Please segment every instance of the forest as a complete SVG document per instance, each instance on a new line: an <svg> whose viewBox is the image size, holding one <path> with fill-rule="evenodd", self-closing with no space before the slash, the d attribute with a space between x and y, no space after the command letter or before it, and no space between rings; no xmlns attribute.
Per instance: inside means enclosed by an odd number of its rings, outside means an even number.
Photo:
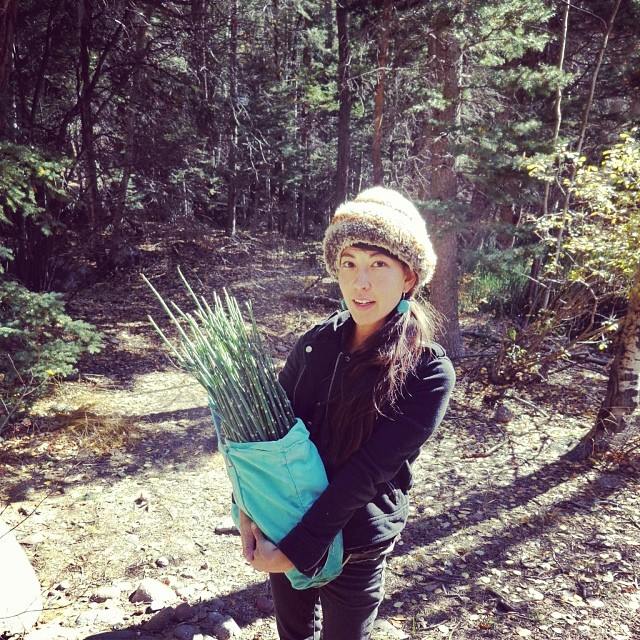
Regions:
<svg viewBox="0 0 640 640"><path fill-rule="evenodd" d="M320 241L335 207L363 189L376 184L404 192L424 215L438 258L437 272L424 295L444 317L439 338L459 373L448 429L470 447L466 459L475 471L462 473L457 500L477 486L479 475L508 466L516 459L533 466L526 471L566 492L546 507L598 528L597 512L575 507L566 494L573 481L595 487L605 473L619 481L615 488L604 483L594 508L621 491L618 507L630 532L618 571L620 594L636 594L640 572L639 524L633 489L640 469L640 0L0 0L0 513L11 525L37 529L40 499L76 519L69 509L101 491L87 488L106 476L139 517L176 498L163 483L162 469L185 475L204 492L206 480L195 459L211 454L212 435L201 391L182 373L172 368L146 317L160 315L141 274L146 275L160 291L181 299L177 269L180 266L204 295L227 288L241 300L250 300L276 365L281 365L298 336L337 308L341 293L323 270ZM422 583L410 566L400 565L391 587L401 589L383 616L402 637L634 637L625 614L608 614L603 592L582 585L580 594L592 614L604 614L602 627L556 618L541 632L552 603L536 620L514 595L497 587L484 587L481 612L463 598L454 609L445 604L450 574ZM83 583L71 565L83 565L79 558L67 564L44 553L30 559L50 589L49 606L72 608L98 585L146 575L133 552L115 551L119 565L95 567ZM266 597L244 567L218 608L238 620L247 638L272 638L260 621L272 613L237 604ZM422 473L456 484L445 462L458 448L439 440L442 459L423 462ZM407 562L437 543L422 519L405 545ZM152 549L164 526L150 525L153 562L171 553ZM507 480L487 489L498 503L505 503ZM543 530L549 511L521 515ZM425 612L419 606L437 593L440 604ZM537 493L518 484L527 504ZM216 518L225 512L223 496L217 497ZM166 447L167 461L148 446ZM228 592L208 586L212 599ZM219 542L233 556L233 540ZM488 599L503 613L487 612ZM499 544L486 553L499 558Z"/></svg>

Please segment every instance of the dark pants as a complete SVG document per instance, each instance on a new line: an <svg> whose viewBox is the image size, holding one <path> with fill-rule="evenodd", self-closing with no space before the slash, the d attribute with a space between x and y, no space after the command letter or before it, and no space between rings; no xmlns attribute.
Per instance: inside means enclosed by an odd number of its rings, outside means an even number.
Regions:
<svg viewBox="0 0 640 640"><path fill-rule="evenodd" d="M348 554L341 575L323 587L304 590L294 590L284 574L270 574L271 589L274 602L278 632L281 640L319 640L321 628L324 640L368 640L379 608L384 595L384 573L387 557L393 548L395 540L362 551Z"/></svg>

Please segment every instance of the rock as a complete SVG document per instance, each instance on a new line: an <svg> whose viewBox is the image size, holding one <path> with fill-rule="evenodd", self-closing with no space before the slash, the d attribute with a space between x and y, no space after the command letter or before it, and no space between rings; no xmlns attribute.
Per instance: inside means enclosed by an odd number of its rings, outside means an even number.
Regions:
<svg viewBox="0 0 640 640"><path fill-rule="evenodd" d="M171 607L166 607L158 612L144 624L143 628L147 631L154 633L160 632L172 625L175 621L175 610Z"/></svg>
<svg viewBox="0 0 640 640"><path fill-rule="evenodd" d="M160 568L164 568L168 566L169 562L168 558L164 557L158 557L155 562L156 566Z"/></svg>
<svg viewBox="0 0 640 640"><path fill-rule="evenodd" d="M0 577L0 636L4 634L11 635L24 633L31 630L38 620L43 606L39 580L30 562L21 546L17 541L13 531L0 518L0 566L2 570Z"/></svg>
<svg viewBox="0 0 640 640"><path fill-rule="evenodd" d="M99 625L114 626L123 624L125 615L124 610L117 608L111 608L109 609L95 609L83 612L76 619L75 623L80 626L92 626Z"/></svg>
<svg viewBox="0 0 640 640"><path fill-rule="evenodd" d="M496 422L505 424L510 422L514 417L513 413L507 406L503 404L499 404L496 408L494 415L494 419Z"/></svg>
<svg viewBox="0 0 640 640"><path fill-rule="evenodd" d="M533 588L529 588L526 593L531 600L534 601L542 601L546 598L545 597L543 593Z"/></svg>
<svg viewBox="0 0 640 640"><path fill-rule="evenodd" d="M68 638L71 630L68 628L61 627L59 623L52 623L40 627L28 633L24 638L24 640L60 640Z"/></svg>
<svg viewBox="0 0 640 640"><path fill-rule="evenodd" d="M55 585L54 589L58 591L64 591L62 592L69 590L72 584L68 581L61 581L61 582L56 585Z"/></svg>
<svg viewBox="0 0 640 640"><path fill-rule="evenodd" d="M197 608L192 606L185 602L184 602L175 607L175 617L177 621L183 622L195 617L197 617Z"/></svg>
<svg viewBox="0 0 640 640"><path fill-rule="evenodd" d="M206 608L211 611L215 612L219 612L224 610L225 606L223 600L219 598L215 597L203 603Z"/></svg>
<svg viewBox="0 0 640 640"><path fill-rule="evenodd" d="M137 506L141 507L145 506L149 503L151 498L149 493L148 492L143 490L140 493L135 499L134 502Z"/></svg>
<svg viewBox="0 0 640 640"><path fill-rule="evenodd" d="M587 603L591 608L598 609L604 607L604 602L601 600L597 598L593 597L585 599Z"/></svg>
<svg viewBox="0 0 640 640"><path fill-rule="evenodd" d="M205 623L206 627L212 630L218 625L225 619L225 615L222 614L216 611L212 611L206 616Z"/></svg>
<svg viewBox="0 0 640 640"><path fill-rule="evenodd" d="M530 630L522 627L517 627L516 632L518 636L523 638L527 638L531 637L532 633Z"/></svg>
<svg viewBox="0 0 640 640"><path fill-rule="evenodd" d="M386 620L378 619L374 625L371 638L374 640L405 640L410 637L403 631L394 626Z"/></svg>
<svg viewBox="0 0 640 640"><path fill-rule="evenodd" d="M153 640L152 636L141 635L140 632L130 629L121 629L119 630L115 630L92 634L84 633L79 636L79 640Z"/></svg>
<svg viewBox="0 0 640 640"><path fill-rule="evenodd" d="M225 615L222 620L213 628L214 634L219 640L227 640L238 636L241 634L241 630L233 618Z"/></svg>
<svg viewBox="0 0 640 640"><path fill-rule="evenodd" d="M218 522L214 530L216 535L239 535L239 532L230 516L227 516Z"/></svg>
<svg viewBox="0 0 640 640"><path fill-rule="evenodd" d="M172 588L157 580L152 578L145 578L139 584L137 588L131 595L129 599L132 602L149 602L171 604L176 601L177 595Z"/></svg>
<svg viewBox="0 0 640 640"><path fill-rule="evenodd" d="M90 602L102 603L107 601L107 600L119 598L120 594L120 590L116 585L108 586L106 585L99 588L93 592L90 596Z"/></svg>
<svg viewBox="0 0 640 640"><path fill-rule="evenodd" d="M274 611L274 604L271 598L264 596L259 596L256 600L256 606L259 611L265 614L271 615Z"/></svg>
<svg viewBox="0 0 640 640"><path fill-rule="evenodd" d="M192 640L197 633L198 635L200 631L197 626L186 624L180 624L174 629L173 633L174 637L180 640Z"/></svg>
<svg viewBox="0 0 640 640"><path fill-rule="evenodd" d="M40 532L36 532L23 538L20 541L21 544L27 546L35 546L45 541L45 536Z"/></svg>

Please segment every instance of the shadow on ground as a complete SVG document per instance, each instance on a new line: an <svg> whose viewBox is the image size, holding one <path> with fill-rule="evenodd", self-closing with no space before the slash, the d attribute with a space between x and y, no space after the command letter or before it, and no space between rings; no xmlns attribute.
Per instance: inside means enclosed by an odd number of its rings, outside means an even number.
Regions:
<svg viewBox="0 0 640 640"><path fill-rule="evenodd" d="M479 544L461 555L452 554L442 566L431 566L402 572L405 588L393 594L393 602L403 601L402 613L410 618L422 613L422 621L427 628L451 620L453 610L461 606L454 595L448 599L449 604L424 616L429 603L420 608L411 597L425 592L423 582L439 583L447 587L472 584L472 590L466 594L477 603L493 602L499 613L511 613L528 618L528 603L522 603L513 611L504 608L505 603L496 597L495 591L473 584L475 579L491 568L506 568L504 562L514 547L530 539L550 534L562 518L574 515L580 511L590 511L629 482L630 478L619 473L607 473L596 479L591 485L574 492L567 498L554 503L537 515L522 521L504 521L505 531L490 541ZM494 518L505 504L511 507L522 505L564 481L576 472L576 465L561 460L500 489L491 491L493 506L488 511L485 506L481 519ZM428 544L467 526L463 524L443 530L443 516L431 518L425 518L408 525L406 538L412 541L396 548L395 555L403 555L419 546ZM475 492L458 508L447 513L454 514L461 509L472 509L480 504L478 498L485 505L483 492ZM387 601L381 609L381 615L392 615L398 611ZM564 567L570 567L573 559L564 555L561 560Z"/></svg>
<svg viewBox="0 0 640 640"><path fill-rule="evenodd" d="M115 481L142 473L150 473L170 467L189 470L198 468L203 458L217 452L217 441L208 408L196 407L189 409L149 414L142 416L105 416L85 413L79 422L46 434L36 431L29 437L22 438L11 447L0 450L0 469L3 475L2 496L9 502L23 501L64 492L76 486L84 486L96 480ZM156 425L167 422L171 423L170 427ZM140 426L141 419L150 424Z"/></svg>

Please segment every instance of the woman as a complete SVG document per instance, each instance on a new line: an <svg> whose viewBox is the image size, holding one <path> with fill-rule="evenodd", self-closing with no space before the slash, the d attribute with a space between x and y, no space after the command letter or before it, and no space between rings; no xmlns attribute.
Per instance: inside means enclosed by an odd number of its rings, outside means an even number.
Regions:
<svg viewBox="0 0 640 640"><path fill-rule="evenodd" d="M415 207L398 192L375 186L338 208L326 232L323 244L326 269L337 278L343 297L342 309L300 337L279 377L297 415L304 420L325 464L330 485L277 547L269 542L244 513L240 518L244 557L258 570L269 572L279 635L282 640L319 639L320 625L327 640L365 640L369 637L383 593L385 562L408 518L408 491L412 483L411 466L421 447L443 418L455 379L453 368L443 349L433 342L434 311L414 299L414 294L432 278L436 260L424 221ZM342 530L346 557L341 575L321 588L295 591L283 573L294 567L310 576L323 566L327 550L336 534Z"/></svg>

